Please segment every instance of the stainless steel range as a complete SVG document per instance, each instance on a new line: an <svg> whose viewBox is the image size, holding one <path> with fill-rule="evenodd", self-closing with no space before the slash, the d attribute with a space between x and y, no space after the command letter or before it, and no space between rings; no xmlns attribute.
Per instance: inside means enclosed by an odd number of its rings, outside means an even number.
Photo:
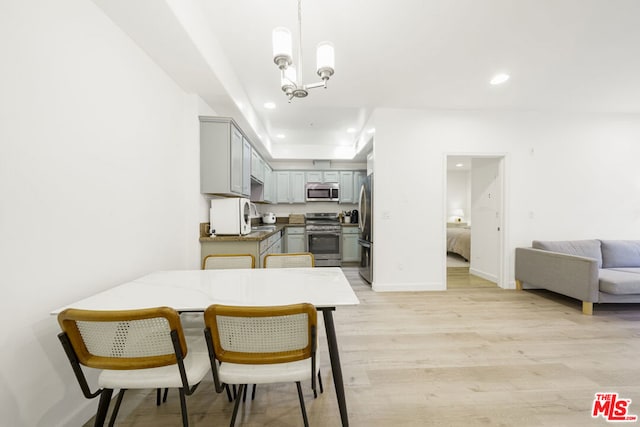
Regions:
<svg viewBox="0 0 640 427"><path fill-rule="evenodd" d="M341 236L341 228L338 213L306 213L306 231L308 242L308 249L314 256L316 266L340 266L342 257Z"/></svg>

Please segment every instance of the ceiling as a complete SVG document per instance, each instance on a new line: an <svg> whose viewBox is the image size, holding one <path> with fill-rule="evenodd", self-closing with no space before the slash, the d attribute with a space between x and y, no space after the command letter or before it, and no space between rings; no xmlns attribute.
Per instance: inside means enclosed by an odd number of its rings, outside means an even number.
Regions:
<svg viewBox="0 0 640 427"><path fill-rule="evenodd" d="M360 145L372 139L367 121L376 108L506 110L537 110L630 113L640 113L640 0L341 0L302 0L304 83L315 83L315 45L322 40L333 41L336 53L335 75L328 81L328 89L313 89L307 98L288 101L279 86L279 71L272 60L271 33L276 25L290 28L294 36L294 58L296 62L297 0L138 0L135 7L127 0L93 0L187 91L197 93L218 113L232 116L248 126L259 141L265 157L272 159L327 158L352 158ZM498 72L507 72L512 78L502 85L492 86L488 81ZM264 102L275 102L276 109L266 110ZM362 159L369 147L365 147L355 159Z"/></svg>

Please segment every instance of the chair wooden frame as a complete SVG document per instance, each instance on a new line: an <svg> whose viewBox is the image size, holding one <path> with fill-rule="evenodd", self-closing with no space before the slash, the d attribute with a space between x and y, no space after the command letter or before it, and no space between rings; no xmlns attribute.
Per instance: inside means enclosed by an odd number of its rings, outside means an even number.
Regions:
<svg viewBox="0 0 640 427"><path fill-rule="evenodd" d="M316 389L317 311L313 305L305 303L282 306L254 307L214 305L208 307L204 314L205 324L205 335L208 348L215 388L219 394L227 385L221 382L218 371L226 363L256 365L285 363L311 359L311 368L310 376L314 393ZM294 349L270 351L249 350L241 351L227 349L225 344L221 340L218 316L230 318L242 318L246 319L259 318L273 318L299 315L306 314L307 334L305 345ZM234 427L240 400L246 390L247 384L241 384L237 396L230 425ZM308 426L308 421L300 381L296 381L301 410L305 426ZM260 342L270 336L256 332L255 337L261 336ZM217 367L220 361L221 367Z"/></svg>
<svg viewBox="0 0 640 427"><path fill-rule="evenodd" d="M255 259L254 255L247 253L240 254L211 254L204 257L203 260L201 269L203 270L207 269L206 267L208 259L241 258L239 257L246 258L251 258L251 268L255 268Z"/></svg>
<svg viewBox="0 0 640 427"><path fill-rule="evenodd" d="M184 362L188 349L178 313L169 307L158 307L149 309L108 311L83 310L70 308L59 313L58 321L62 331L58 336L85 397L91 399L100 396L100 401L96 414L95 425L100 426L104 424L113 391L111 388L99 388L94 391L91 390L81 365L93 368L107 370L135 370L177 365L182 385L179 390L181 405L183 425L188 427L188 419L185 396L193 394L200 383L190 386L187 377ZM172 351L161 353L154 348L150 353L159 353L136 356L127 356L119 355L107 356L93 353L87 344L87 340L82 333L80 324L100 323L104 325L115 324L118 328L131 322L149 320L156 319L163 327L164 331L159 331L157 327L153 332L162 340L167 340L164 347L169 348L168 342L170 339ZM121 387L109 424L113 425L126 389ZM121 345L119 339L126 340L122 335L114 335L112 346Z"/></svg>
<svg viewBox="0 0 640 427"><path fill-rule="evenodd" d="M269 267L269 261L271 260L275 261L278 260L285 261L288 259L296 259L299 257L305 257L310 259L311 267L315 267L315 260L314 255L310 252L300 252L298 253L279 253L269 254L265 256L264 263L264 268L289 268L286 265L274 267Z"/></svg>

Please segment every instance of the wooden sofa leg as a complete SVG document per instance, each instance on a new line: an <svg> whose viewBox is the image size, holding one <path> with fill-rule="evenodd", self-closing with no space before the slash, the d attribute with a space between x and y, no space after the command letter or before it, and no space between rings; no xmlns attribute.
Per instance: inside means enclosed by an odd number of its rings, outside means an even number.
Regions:
<svg viewBox="0 0 640 427"><path fill-rule="evenodd" d="M582 301L582 313L586 315L592 315L593 313L593 302Z"/></svg>
<svg viewBox="0 0 640 427"><path fill-rule="evenodd" d="M519 280L517 279L515 280L516 290L521 290L523 289L522 284L523 283Z"/></svg>

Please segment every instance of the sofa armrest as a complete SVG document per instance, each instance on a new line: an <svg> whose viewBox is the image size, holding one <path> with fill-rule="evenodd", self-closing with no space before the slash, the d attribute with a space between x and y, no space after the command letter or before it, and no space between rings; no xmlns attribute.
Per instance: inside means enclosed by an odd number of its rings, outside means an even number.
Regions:
<svg viewBox="0 0 640 427"><path fill-rule="evenodd" d="M532 287L545 289L587 302L597 302L599 291L598 263L596 259L548 251L530 248L516 248L515 269L515 279Z"/></svg>

